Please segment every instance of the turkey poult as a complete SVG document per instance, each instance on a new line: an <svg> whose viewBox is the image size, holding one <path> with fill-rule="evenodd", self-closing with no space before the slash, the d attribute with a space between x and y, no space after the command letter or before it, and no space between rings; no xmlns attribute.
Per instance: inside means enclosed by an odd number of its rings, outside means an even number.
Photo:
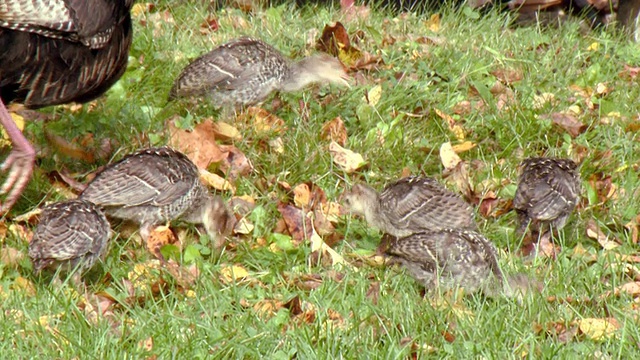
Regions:
<svg viewBox="0 0 640 360"><path fill-rule="evenodd" d="M75 270L73 282L77 283L81 274L92 267L106 253L110 237L110 226L104 213L96 206L90 202L81 200L72 200L48 205L43 209L39 224L36 228L32 239L29 245L29 255L32 260L35 272L39 273L44 269L58 270L62 273L69 273Z"/></svg>
<svg viewBox="0 0 640 360"><path fill-rule="evenodd" d="M237 107L254 105L263 101L274 91L292 92L297 91L313 83L330 82L348 86L348 76L339 60L326 54L312 56L293 63L273 47L258 39L242 37L224 44L191 62L181 73L175 82L169 96L170 100L180 97L199 96L208 96L216 106L233 106Z"/></svg>
<svg viewBox="0 0 640 360"><path fill-rule="evenodd" d="M0 122L5 129L14 147L0 169L9 172L0 192L7 195L0 209L0 213L6 213L17 200L28 183L34 166L35 150L14 123L5 106L9 102L20 102L30 109L72 102L87 102L100 96L120 78L126 69L132 36L130 12L134 0L0 0Z"/></svg>
<svg viewBox="0 0 640 360"><path fill-rule="evenodd" d="M445 228L476 229L473 211L469 204L460 197L447 189L435 180L430 178L414 177L406 177L386 186L380 194L374 189L364 184L355 184L350 191L345 194L343 204L348 211L365 217L367 223L395 237L404 237L418 232L440 230Z"/></svg>
<svg viewBox="0 0 640 360"><path fill-rule="evenodd" d="M189 223L203 224L216 247L223 246L224 237L233 227L236 219L221 197L211 195L199 179L199 170L184 154L167 147L140 150L107 167L97 174L80 196L82 199L90 201L101 207L109 217L135 222L140 225L140 235L147 240L153 227L174 220L181 220Z"/></svg>
<svg viewBox="0 0 640 360"><path fill-rule="evenodd" d="M569 216L579 202L581 187L580 178L576 163L568 159L542 158L530 158L524 160L520 166L521 171L513 204L518 216L519 224L518 233L523 235L528 226L534 239L551 230L559 230L564 227Z"/></svg>
<svg viewBox="0 0 640 360"><path fill-rule="evenodd" d="M416 233L407 237L400 238L393 242L386 253L393 261L398 262L406 268L412 276L429 290L437 289L444 291L461 287L468 293L481 291L488 296L504 295L508 297L525 295L533 284L523 273L505 278L499 267L497 259L497 252L493 244L481 234L475 231L455 229L444 229L437 231Z"/></svg>

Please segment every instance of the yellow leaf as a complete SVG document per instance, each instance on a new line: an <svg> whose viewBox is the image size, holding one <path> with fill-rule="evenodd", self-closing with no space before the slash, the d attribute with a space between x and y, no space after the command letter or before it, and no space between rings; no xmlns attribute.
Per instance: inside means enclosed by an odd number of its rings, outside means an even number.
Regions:
<svg viewBox="0 0 640 360"><path fill-rule="evenodd" d="M450 142L446 142L441 145L440 152L440 156L443 166L447 169L452 169L456 167L462 160L461 159L454 150Z"/></svg>
<svg viewBox="0 0 640 360"><path fill-rule="evenodd" d="M381 98L382 94L382 89L381 85L376 85L368 91L365 99L364 100L370 105L374 107L376 106Z"/></svg>
<svg viewBox="0 0 640 360"><path fill-rule="evenodd" d="M244 267L240 265L232 265L230 266L226 266L221 269L220 274L222 276L222 280L227 283L233 283L237 281L242 280L248 277L249 275L248 271Z"/></svg>
<svg viewBox="0 0 640 360"><path fill-rule="evenodd" d="M436 13L430 16L429 20L426 21L425 24L428 29L433 32L438 32L440 29L440 23L441 23L440 19L440 15Z"/></svg>
<svg viewBox="0 0 640 360"><path fill-rule="evenodd" d="M455 153L461 153L472 149L476 147L476 144L470 141L464 141L463 143L455 145L452 147Z"/></svg>
<svg viewBox="0 0 640 360"><path fill-rule="evenodd" d="M348 173L352 173L354 172L366 164L363 157L359 154L352 151L344 148L334 141L331 141L329 148L329 152L331 153L334 163L343 170Z"/></svg>
<svg viewBox="0 0 640 360"><path fill-rule="evenodd" d="M227 123L219 121L220 122L213 123L213 130L216 136L216 139L220 139L224 140L227 139L238 141L242 139L242 136L239 130L235 127Z"/></svg>
<svg viewBox="0 0 640 360"><path fill-rule="evenodd" d="M616 319L612 318L605 318L601 319L597 318L586 318L579 321L579 328L581 332L591 339L596 340L600 340L612 337L615 333L620 327L620 325Z"/></svg>
<svg viewBox="0 0 640 360"><path fill-rule="evenodd" d="M34 284L29 280L23 277L19 276L14 280L12 288L15 290L19 290L23 292L26 296L32 297L36 295L36 289Z"/></svg>
<svg viewBox="0 0 640 360"><path fill-rule="evenodd" d="M211 187L218 190L226 191L230 191L235 194L236 189L230 182L218 175L210 172L204 169L199 169L200 180L205 184L205 186Z"/></svg>
<svg viewBox="0 0 640 360"><path fill-rule="evenodd" d="M151 9L153 5L150 3L135 3L131 9L131 15L134 17L140 17L143 13L147 12Z"/></svg>
<svg viewBox="0 0 640 360"><path fill-rule="evenodd" d="M254 226L250 221L243 217L238 221L234 227L233 232L235 234L241 234L245 235L249 234L253 231L254 227Z"/></svg>
<svg viewBox="0 0 640 360"><path fill-rule="evenodd" d="M587 49L587 51L598 51L600 46L598 42L592 42Z"/></svg>
<svg viewBox="0 0 640 360"><path fill-rule="evenodd" d="M24 129L25 122L23 117L15 113L10 113L10 115L12 119L20 131L23 131ZM0 147L10 146L11 142L8 136L3 127L3 128L0 129L0 133L2 134L2 139L0 139Z"/></svg>

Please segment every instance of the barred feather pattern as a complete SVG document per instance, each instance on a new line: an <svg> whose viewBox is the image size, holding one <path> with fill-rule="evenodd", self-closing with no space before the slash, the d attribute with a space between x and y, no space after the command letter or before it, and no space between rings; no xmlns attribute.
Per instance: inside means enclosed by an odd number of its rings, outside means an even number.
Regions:
<svg viewBox="0 0 640 360"><path fill-rule="evenodd" d="M364 216L369 224L395 237L404 237L418 232L438 230L446 228L455 228L473 230L477 228L472 207L460 197L443 186L434 179L422 177L408 177L396 181L386 186L380 194L374 189L364 184L356 184L344 197L343 202L347 209L356 214Z"/></svg>
<svg viewBox="0 0 640 360"><path fill-rule="evenodd" d="M44 208L39 223L34 232L33 238L29 245L29 255L34 265L34 270L38 273L46 268L58 268L63 272L69 272L77 268L80 273L91 268L107 251L109 242L110 226L104 213L92 203L82 200L70 200L70 201L55 203Z"/></svg>
<svg viewBox="0 0 640 360"><path fill-rule="evenodd" d="M528 226L532 232L544 233L552 229L559 230L564 227L569 217L579 202L581 189L581 182L576 163L568 159L546 158L530 158L524 160L520 166L521 170L513 205L518 215L519 223L518 232L522 234Z"/></svg>
<svg viewBox="0 0 640 360"><path fill-rule="evenodd" d="M204 224L211 236L218 237L225 234L235 219L219 196L211 196L199 178L199 171L195 164L183 154L168 147L159 147L140 150L103 169L84 190L80 197L99 205L109 217L132 221L141 225L144 231L153 226L179 219L194 223Z"/></svg>
<svg viewBox="0 0 640 360"><path fill-rule="evenodd" d="M494 245L480 233L474 231L457 229L444 229L439 231L422 232L398 239L392 244L386 252L392 259L402 264L415 279L421 283L428 289L439 289L444 291L458 287L463 287L467 292L472 293L484 289L489 289L491 293L496 284L502 284L504 277L499 267L497 259L497 252Z"/></svg>

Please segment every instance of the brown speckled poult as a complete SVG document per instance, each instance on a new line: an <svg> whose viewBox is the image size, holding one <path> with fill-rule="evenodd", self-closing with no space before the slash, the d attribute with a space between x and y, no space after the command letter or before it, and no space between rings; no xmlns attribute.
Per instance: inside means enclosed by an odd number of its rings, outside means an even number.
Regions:
<svg viewBox="0 0 640 360"><path fill-rule="evenodd" d="M339 60L326 54L316 55L294 62L284 56L276 49L260 40L248 37L241 37L224 44L195 60L184 69L175 81L168 98L196 96L208 96L216 107L231 105L236 107L253 105L263 101L274 91L292 92L297 91L313 83L326 82L348 85L348 76Z"/></svg>
<svg viewBox="0 0 640 360"><path fill-rule="evenodd" d="M70 200L63 202L56 203L47 206L43 209L39 223L34 232L33 237L29 245L29 255L32 260L35 272L39 273L44 269L58 270L62 273L68 273L76 269L77 276L91 268L105 253L108 247L110 232L110 226L104 213L96 206L88 201L78 200Z"/></svg>
<svg viewBox="0 0 640 360"><path fill-rule="evenodd" d="M505 278L498 265L496 247L481 234L475 231L454 229L445 229L437 231L417 233L397 240L391 244L386 253L394 261L403 265L415 279L421 283L429 290L437 289L443 291L462 287L468 293L473 293L481 290L485 295L490 296L504 295L509 297L521 295L528 292L529 288L533 283L529 281L527 277L521 274Z"/></svg>
<svg viewBox="0 0 640 360"><path fill-rule="evenodd" d="M552 229L556 231L562 229L565 225L569 216L579 202L581 187L580 177L575 163L568 159L542 158L530 158L524 160L520 166L521 171L513 204L518 216L519 224L518 233L523 234L528 226L534 239Z"/></svg>
<svg viewBox="0 0 640 360"><path fill-rule="evenodd" d="M345 208L355 214L364 216L368 223L384 232L396 237L403 237L420 232L438 230L446 228L477 229L472 208L462 198L450 191L433 179L420 177L407 177L387 185L380 194L374 189L364 184L356 184L345 195L343 201Z"/></svg>
<svg viewBox="0 0 640 360"><path fill-rule="evenodd" d="M140 235L147 240L153 226L164 224L173 220L182 220L190 223L203 224L216 247L222 246L225 235L233 228L235 218L221 197L211 195L199 179L199 170L184 154L167 147L145 149L125 157L121 160L107 167L97 175L79 197L92 202L103 208L106 214L110 217L127 220L140 224Z"/></svg>

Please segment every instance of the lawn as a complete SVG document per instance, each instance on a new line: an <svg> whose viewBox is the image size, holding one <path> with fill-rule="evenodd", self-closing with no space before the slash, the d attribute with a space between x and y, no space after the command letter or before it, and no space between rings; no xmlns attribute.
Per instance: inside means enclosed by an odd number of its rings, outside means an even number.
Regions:
<svg viewBox="0 0 640 360"><path fill-rule="evenodd" d="M308 359L439 358L638 358L639 346L640 257L637 248L640 214L638 187L640 110L638 78L640 50L614 28L587 31L576 17L557 27L510 27L511 15L494 11L481 14L466 8L440 10L438 14L395 14L376 9L349 17L338 8L277 6L247 13L235 8L212 9L207 1L158 1L152 9L142 6L134 16L134 39L127 73L103 98L81 108L65 106L41 111L53 121L28 123L26 132L41 150L36 173L24 196L4 223L0 269L0 352L3 358L153 359L224 358ZM247 225L219 252L193 227L174 226L181 240L163 249L176 266L162 269L136 237L118 226L107 258L86 276L87 294L77 293L70 284L52 285L49 277L35 277L26 255L28 234L36 224L15 217L73 193L58 173L85 182L97 168L143 146L170 144L167 120L180 130L192 130L212 119L233 125L242 136L217 140L219 145L232 145L251 162L252 169L229 177L236 191L218 191L226 200L255 204L250 211L235 210ZM358 181L378 187L406 174L433 176L474 202L479 229L500 248L500 263L506 272L523 272L544 284L543 292L516 299L424 294L421 286L399 268L382 266L374 255L381 234L360 219L332 212L343 191ZM205 100L166 102L173 80L190 60L241 34L259 37L293 58L312 55L325 26L338 21L345 26L355 50L340 53L353 78L352 87L314 86L299 93L281 94L261 106L283 121L268 124L261 116L225 117ZM510 206L517 184L517 166L524 157L541 156L568 157L581 163L582 202L556 240L558 256L533 259L519 255L522 241L515 233L516 217ZM323 235L340 257L312 252L310 241L291 229L291 214L314 211L330 220ZM332 139L364 158L366 165L348 171L337 162L324 126L339 116L348 135L338 131ZM440 153L445 142L458 149L461 165L449 170ZM93 162L66 156L72 143L91 149L100 156ZM224 175L226 166L214 163L208 170ZM65 139L68 145L51 144L52 133Z"/></svg>

